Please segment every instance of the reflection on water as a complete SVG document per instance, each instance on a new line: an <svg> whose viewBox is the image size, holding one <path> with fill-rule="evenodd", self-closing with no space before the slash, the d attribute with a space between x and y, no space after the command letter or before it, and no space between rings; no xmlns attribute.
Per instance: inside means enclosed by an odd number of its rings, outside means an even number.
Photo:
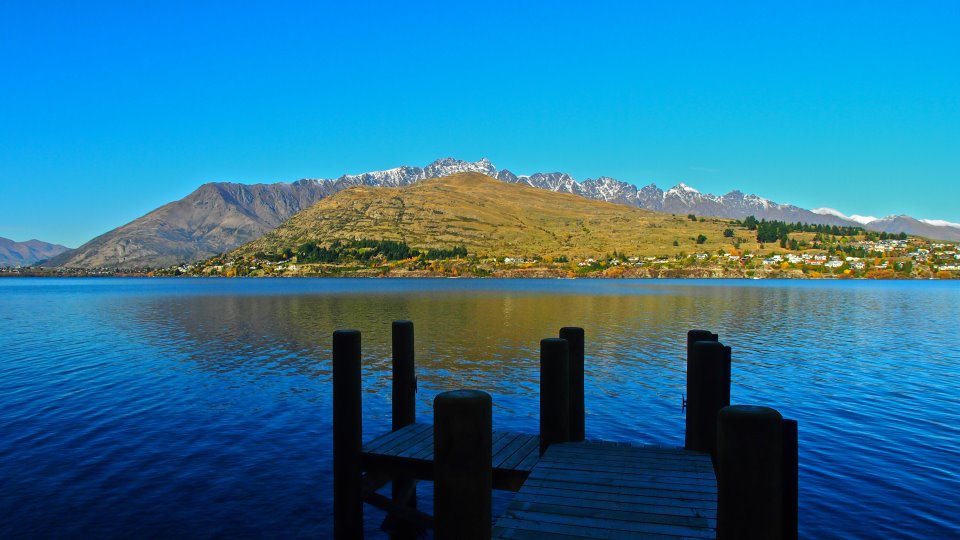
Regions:
<svg viewBox="0 0 960 540"><path fill-rule="evenodd" d="M0 350L6 351L0 366L0 476L8 487L0 497L0 536L325 536L330 529L330 334L340 327L363 331L365 433L369 436L389 428L389 328L394 318L416 321L419 420L430 421L432 396L451 388L478 387L493 394L495 427L535 433L538 425L538 342L564 326L584 326L587 337L587 437L682 445L683 343L688 328L708 327L734 348L733 402L770 404L801 423L801 532L808 537L947 536L955 531L960 497L935 497L933 493L960 493L958 439L956 324L960 317L960 289L951 283L527 280L0 280ZM380 523L371 511L368 529Z"/></svg>

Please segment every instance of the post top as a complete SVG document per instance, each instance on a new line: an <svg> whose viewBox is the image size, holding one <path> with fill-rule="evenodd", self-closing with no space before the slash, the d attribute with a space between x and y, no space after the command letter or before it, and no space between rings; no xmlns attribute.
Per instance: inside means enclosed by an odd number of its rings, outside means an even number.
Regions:
<svg viewBox="0 0 960 540"><path fill-rule="evenodd" d="M441 393L436 396L434 401L435 407L438 403L445 402L469 402L492 403L492 398L488 393L480 390L468 389L459 389Z"/></svg>
<svg viewBox="0 0 960 540"><path fill-rule="evenodd" d="M339 330L335 330L333 334L336 336L337 335L351 335L355 334L359 335L360 331L359 330L351 329L341 329Z"/></svg>
<svg viewBox="0 0 960 540"><path fill-rule="evenodd" d="M559 332L561 336L565 334L572 334L576 335L583 336L584 332L584 329L580 327L562 327Z"/></svg>
<svg viewBox="0 0 960 540"><path fill-rule="evenodd" d="M719 413L720 418L731 420L770 419L782 421L783 417L777 410L769 407L753 405L735 405L722 408Z"/></svg>

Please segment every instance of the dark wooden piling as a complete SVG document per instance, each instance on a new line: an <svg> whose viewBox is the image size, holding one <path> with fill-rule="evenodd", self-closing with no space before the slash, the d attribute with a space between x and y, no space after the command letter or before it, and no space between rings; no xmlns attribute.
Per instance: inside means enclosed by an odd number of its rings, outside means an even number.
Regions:
<svg viewBox="0 0 960 540"><path fill-rule="evenodd" d="M569 344L565 339L553 338L541 339L540 439L540 455L544 453L551 444L569 441L570 433L569 408Z"/></svg>
<svg viewBox="0 0 960 540"><path fill-rule="evenodd" d="M698 341L718 341L718 335L708 330L703 330L695 329L687 331L687 358L689 359L693 344Z"/></svg>
<svg viewBox="0 0 960 540"><path fill-rule="evenodd" d="M685 449L716 454L717 428L717 413L725 406L724 399L729 399L729 389L724 390L726 350L721 343L713 341L698 341L691 344L687 367L687 397Z"/></svg>
<svg viewBox="0 0 960 540"><path fill-rule="evenodd" d="M577 327L564 327L559 330L559 338L567 340L569 348L569 441L577 442L585 440L585 421L584 370L585 342L584 329Z"/></svg>
<svg viewBox="0 0 960 540"><path fill-rule="evenodd" d="M415 398L417 387L415 371L414 338L414 326L412 321L404 320L392 321L392 430L396 431L415 422L416 418ZM391 493L393 504L416 508L417 488L417 481L406 475L396 475L391 482ZM385 530L391 531L394 538L417 538L417 531L407 523L396 519L392 514L387 516L382 527Z"/></svg>
<svg viewBox="0 0 960 540"><path fill-rule="evenodd" d="M393 374L392 387L392 429L395 431L405 426L415 422L415 403L416 385L414 347L414 328L412 321L399 320L392 323L392 370Z"/></svg>
<svg viewBox="0 0 960 540"><path fill-rule="evenodd" d="M488 393L475 390L459 390L439 394L434 400L434 514L435 538L439 540L486 539L491 538L492 522L492 400Z"/></svg>
<svg viewBox="0 0 960 540"><path fill-rule="evenodd" d="M333 333L332 362L333 388L333 451L334 485L334 537L339 540L363 537L363 506L361 456L362 438L361 333L355 330L339 330Z"/></svg>
<svg viewBox="0 0 960 540"><path fill-rule="evenodd" d="M722 391L722 406L725 407L731 405L731 393L730 389L731 385L732 357L732 348L728 346L724 346L724 353L723 378L721 389Z"/></svg>
<svg viewBox="0 0 960 540"><path fill-rule="evenodd" d="M783 419L783 540L796 540L798 536L798 425L796 420Z"/></svg>
<svg viewBox="0 0 960 540"><path fill-rule="evenodd" d="M723 408L717 416L717 469L718 501L717 540L737 539L742 540L775 540L783 538L783 454L783 418L776 410L765 407L738 405Z"/></svg>

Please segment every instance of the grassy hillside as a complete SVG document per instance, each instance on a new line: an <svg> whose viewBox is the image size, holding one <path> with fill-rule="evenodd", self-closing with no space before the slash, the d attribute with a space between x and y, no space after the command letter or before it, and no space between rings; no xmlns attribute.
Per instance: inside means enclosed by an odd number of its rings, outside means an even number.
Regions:
<svg viewBox="0 0 960 540"><path fill-rule="evenodd" d="M711 251L732 248L732 239L723 237L723 230L732 226L728 220L691 221L687 216L675 216L502 182L477 173L465 173L427 181L401 188L354 187L320 201L261 238L237 249L231 256L251 256L256 253L280 253L286 249L295 250L306 242L329 245L336 240L347 241L365 239L401 241L416 249L445 248L461 245L474 257L567 257L571 260L602 256L613 251L635 255L674 255L680 252ZM700 234L707 238L701 245L695 241ZM753 236L742 230L742 237Z"/></svg>

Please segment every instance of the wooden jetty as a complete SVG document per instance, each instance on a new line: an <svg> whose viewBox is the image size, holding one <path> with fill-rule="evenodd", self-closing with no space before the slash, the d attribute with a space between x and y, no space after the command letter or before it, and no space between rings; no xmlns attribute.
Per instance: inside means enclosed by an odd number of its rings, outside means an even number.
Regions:
<svg viewBox="0 0 960 540"><path fill-rule="evenodd" d="M382 528L401 538L410 538L431 528L438 539L726 538L791 539L797 536L797 422L783 419L775 409L753 406L730 406L731 350L719 343L717 334L693 329L687 336L686 438L684 448L639 446L624 442L585 441L583 389L584 337L582 328L562 328L559 337L541 340L540 435L493 431L491 396L475 389L441 393L434 401L434 424L415 423L414 327L410 321L394 321L393 326L393 430L361 443L360 332L335 331L333 342L334 414L334 534L337 539L363 538L363 504L369 504L388 512ZM416 489L418 480L434 481L434 515L417 508ZM491 515L491 489L516 492L504 513L496 518ZM377 491L391 483L391 497Z"/></svg>

